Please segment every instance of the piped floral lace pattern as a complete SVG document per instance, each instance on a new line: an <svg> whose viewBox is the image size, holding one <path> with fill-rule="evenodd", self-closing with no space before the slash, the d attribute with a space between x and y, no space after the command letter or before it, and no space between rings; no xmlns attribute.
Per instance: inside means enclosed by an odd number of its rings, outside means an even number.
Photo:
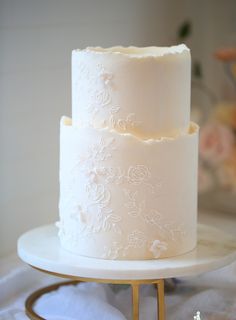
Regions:
<svg viewBox="0 0 236 320"><path fill-rule="evenodd" d="M77 65L78 73L78 78L75 84L75 90L79 90L81 96L86 97L87 101L81 102L81 105L85 105L86 117L91 118L86 122L83 118L83 122L87 125L102 127L106 127L120 131L134 130L136 128L142 123L136 120L134 113L130 113L123 117L118 114L121 110L121 106L113 104L112 98L113 92L116 86L114 74L106 70L102 64L98 63L96 66L96 70L90 71L89 66L82 62Z"/></svg>
<svg viewBox="0 0 236 320"><path fill-rule="evenodd" d="M118 152L115 139L99 137L97 142L86 147L86 152L77 155L75 165L70 169L70 174L62 179L66 181L65 185L72 190L67 190L68 200L64 200L64 212L69 212L70 218L74 225L75 232L67 233L65 224L67 219L62 218L59 224L60 231L60 235L76 245L79 239L92 237L99 233L107 233L112 232L115 240L105 246L104 245L102 257L110 259L125 258L132 251L144 250L149 251L154 258L159 258L167 250L169 245L181 240L184 234L184 227L179 223L166 221L165 215L161 212L156 207L152 207L152 201L148 201L150 196L157 199L163 195L163 188L164 182L161 180L153 179L151 170L146 164L133 164L127 167L123 167L119 166L113 167L106 165L111 158L116 157ZM137 228L132 229L128 232L123 230L125 223L122 218L127 211L127 215L133 222L130 227L137 225L145 225L156 230L157 237L150 240L150 236ZM72 185L80 180L82 176L84 180L84 190L86 198L82 201L78 201L76 194L73 193L75 189ZM117 197L114 193L114 186L118 186L118 192L120 192L123 200L119 209L113 207L112 196ZM120 240L126 238L125 242Z"/></svg>
<svg viewBox="0 0 236 320"><path fill-rule="evenodd" d="M101 139L97 142L88 146L85 154L78 156L74 166L71 168L69 176L61 177L61 189L64 185L68 186L66 191L68 198L63 200L61 208L65 212L70 212L70 218L73 219L77 226L77 230L81 237L88 237L95 233L112 231L118 234L121 234L121 229L119 225L121 218L120 216L114 213L110 206L111 200L111 192L105 183L99 181L98 176L94 168L95 164L103 163L103 162L111 157L114 150L114 139ZM85 182L84 184L86 200L78 203L77 197L74 193L74 184L80 180L81 176L82 176ZM60 229L65 231L62 231L64 237L70 237L70 241L77 242L76 237L73 238L71 234L66 234L65 229L65 223L61 218ZM63 181L67 181L64 184Z"/></svg>
<svg viewBox="0 0 236 320"><path fill-rule="evenodd" d="M60 204L61 219L58 225L60 230L59 235L76 247L80 240L87 241L91 239L96 240L96 236L110 234L112 240L103 247L101 257L111 259L124 258L130 256L131 252L137 251L148 252L155 258L159 258L173 243L181 241L184 229L180 223L167 221L164 213L159 210L156 199L163 196L163 186L165 182L153 176L151 169L147 164L137 162L122 167L116 160L117 165L111 166L109 160L117 157L119 152L114 138L105 137L101 136L97 140L86 146L84 151L74 155L73 166L65 176L61 177L61 188L64 197ZM135 119L135 114L131 113L122 118L123 111L122 106L114 104L112 100L116 86L115 76L100 63L95 66L96 70L90 70L87 65L82 62L77 66L79 76L73 90L79 90L83 106L85 106L85 118L89 119L85 126L100 127L107 127L122 132L128 132L138 127L141 123ZM155 230L155 237L148 235L141 226ZM116 203L117 193L121 199L119 209ZM126 226L127 218L131 229L127 231ZM83 195L82 199L78 197L79 193Z"/></svg>

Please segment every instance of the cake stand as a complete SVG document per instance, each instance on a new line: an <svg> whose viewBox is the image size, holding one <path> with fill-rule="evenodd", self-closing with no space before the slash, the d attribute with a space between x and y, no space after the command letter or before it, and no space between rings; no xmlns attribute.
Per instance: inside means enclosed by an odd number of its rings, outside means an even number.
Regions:
<svg viewBox="0 0 236 320"><path fill-rule="evenodd" d="M195 249L183 255L165 259L136 261L128 260L122 261L97 259L74 255L64 250L60 246L59 239L57 235L57 228L53 225L49 225L37 228L23 234L18 241L18 254L22 260L34 268L38 270L58 277L71 279L72 281L56 284L37 291L30 295L26 301L26 313L30 319L44 319L36 314L33 308L34 302L43 294L55 290L62 285L81 282L94 282L120 284L130 284L132 287L132 308L133 320L139 320L139 286L143 284L155 284L157 288L157 315L159 320L165 320L164 285L164 279L174 277L190 276L195 275L225 266L236 260L236 238L217 229L209 226L200 224L198 227L198 243Z"/></svg>

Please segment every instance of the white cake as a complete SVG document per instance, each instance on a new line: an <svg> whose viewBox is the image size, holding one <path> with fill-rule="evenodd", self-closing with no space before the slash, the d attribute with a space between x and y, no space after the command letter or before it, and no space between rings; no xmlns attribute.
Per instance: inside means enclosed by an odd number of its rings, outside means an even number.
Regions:
<svg viewBox="0 0 236 320"><path fill-rule="evenodd" d="M60 208L59 235L62 247L78 255L108 259L154 259L174 256L192 250L196 244L197 208L198 125L190 122L190 89L191 59L189 49L184 45L168 47L149 47L145 48L127 47L115 47L104 49L99 47L72 51L72 120L63 116L61 123L60 152Z"/></svg>

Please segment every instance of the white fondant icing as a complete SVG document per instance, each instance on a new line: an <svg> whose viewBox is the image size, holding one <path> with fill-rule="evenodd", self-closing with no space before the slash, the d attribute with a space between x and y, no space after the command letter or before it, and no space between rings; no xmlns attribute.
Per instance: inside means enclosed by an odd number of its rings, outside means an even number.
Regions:
<svg viewBox="0 0 236 320"><path fill-rule="evenodd" d="M61 243L64 248L79 255L109 259L155 259L174 256L187 252L196 247L197 194L198 126L189 120L190 106L190 67L191 61L189 49L184 45L159 48L114 47L105 49L98 47L81 50L74 50L72 54L72 120L62 116L61 125L60 152L60 220L58 224Z"/></svg>
<svg viewBox="0 0 236 320"><path fill-rule="evenodd" d="M60 237L63 247L78 254L100 258L115 259L147 259L177 255L195 248L196 243L197 159L198 125L191 124L189 133L178 137L144 141L130 134L121 134L113 130L78 127L70 125L67 118L61 121L61 146L60 179L61 190L60 205ZM159 246L155 246L159 240Z"/></svg>
<svg viewBox="0 0 236 320"><path fill-rule="evenodd" d="M82 50L73 50L72 55L72 116L74 125L90 125L96 128L106 127L113 128L122 132L130 132L142 138L154 138L166 136L175 136L181 133L187 133L190 119L190 85L191 59L189 49L184 45L170 47L155 47L139 48L131 47L127 48L115 47L104 49L99 47Z"/></svg>

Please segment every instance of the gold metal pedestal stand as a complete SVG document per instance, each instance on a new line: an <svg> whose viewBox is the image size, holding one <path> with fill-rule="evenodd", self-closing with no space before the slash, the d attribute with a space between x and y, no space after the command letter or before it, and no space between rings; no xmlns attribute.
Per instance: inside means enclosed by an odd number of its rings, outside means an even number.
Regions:
<svg viewBox="0 0 236 320"><path fill-rule="evenodd" d="M132 320L139 320L139 286L147 284L154 284L157 289L157 310L158 320L165 320L165 313L164 290L164 279L152 280L120 280L106 279L86 278L56 273L33 267L38 270L54 276L57 276L63 278L68 278L73 281L70 281L59 283L40 289L31 294L27 299L25 303L26 314L30 319L35 320L45 320L34 312L34 304L37 300L39 298L44 294L55 290L62 286L73 284L76 284L80 282L94 282L98 283L121 284L127 284L131 285L132 289Z"/></svg>

